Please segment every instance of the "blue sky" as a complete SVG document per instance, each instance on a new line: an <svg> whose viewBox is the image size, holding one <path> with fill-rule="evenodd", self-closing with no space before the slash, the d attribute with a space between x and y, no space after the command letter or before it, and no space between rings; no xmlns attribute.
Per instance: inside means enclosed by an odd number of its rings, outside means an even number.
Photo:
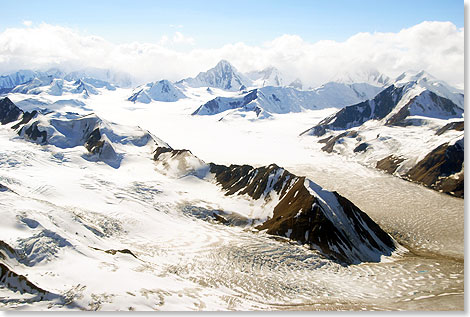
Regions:
<svg viewBox="0 0 470 317"><path fill-rule="evenodd" d="M9 1L3 0L1 4L0 32L11 27L23 27L23 21L32 21L34 26L42 22L72 28L86 34L97 35L115 43L135 42L157 42L165 35L171 36L177 31L194 39L194 47L203 48L215 48L227 44L241 41L249 45L258 45L284 34L295 34L310 42L327 39L331 40L342 41L359 32L396 32L424 21L450 21L460 28L464 26L464 2L460 0L395 0L391 1L377 0L294 0L286 1L264 0L212 1L168 0L164 1L152 0L112 0L102 0L60 1L56 0L28 1L23 0Z"/></svg>

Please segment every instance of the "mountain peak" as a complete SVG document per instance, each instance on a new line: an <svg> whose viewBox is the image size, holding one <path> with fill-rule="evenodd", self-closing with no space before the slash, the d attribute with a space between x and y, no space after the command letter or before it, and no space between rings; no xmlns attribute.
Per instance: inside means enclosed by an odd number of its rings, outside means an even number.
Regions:
<svg viewBox="0 0 470 317"><path fill-rule="evenodd" d="M177 82L177 84L186 84L187 86L195 88L200 87L210 87L217 88L225 90L234 91L238 91L247 87L251 87L251 80L247 78L242 74L233 66L229 62L225 60L221 60L216 66L208 70L209 71L199 73L196 77L192 78L188 78L181 81Z"/></svg>
<svg viewBox="0 0 470 317"><path fill-rule="evenodd" d="M302 81L298 78L295 79L295 80L291 82L288 86L299 90L302 90L303 86Z"/></svg>
<svg viewBox="0 0 470 317"><path fill-rule="evenodd" d="M408 71L404 72L395 79L395 83L402 83L414 81L419 82L417 81L423 80L427 80L436 81L437 79L432 75L424 70L419 70L421 71Z"/></svg>
<svg viewBox="0 0 470 317"><path fill-rule="evenodd" d="M255 87L274 86L283 86L283 80L282 76L280 72L275 66L269 66L261 70L255 71L251 71L245 75L252 80Z"/></svg>
<svg viewBox="0 0 470 317"><path fill-rule="evenodd" d="M132 96L129 97L128 100L134 102L149 103L153 100L158 101L169 102L173 102L186 97L176 86L169 81L165 79L155 82L151 82L144 85L138 87L134 89Z"/></svg>
<svg viewBox="0 0 470 317"><path fill-rule="evenodd" d="M227 67L234 68L231 64L231 63L224 59L223 59L219 61L215 67L216 68L225 68Z"/></svg>
<svg viewBox="0 0 470 317"><path fill-rule="evenodd" d="M375 86L384 87L390 83L390 78L387 76L379 72L377 69L371 67L358 70L359 69L347 69L337 73L337 74L330 79L330 82L334 82L346 84L367 83Z"/></svg>
<svg viewBox="0 0 470 317"><path fill-rule="evenodd" d="M438 95L446 98L450 100L464 110L464 96L462 91L451 86L445 82L436 78L425 70L421 70L419 71L408 71L403 73L394 80L393 84L398 87L406 86L415 87L420 87L420 89L425 89L433 92Z"/></svg>

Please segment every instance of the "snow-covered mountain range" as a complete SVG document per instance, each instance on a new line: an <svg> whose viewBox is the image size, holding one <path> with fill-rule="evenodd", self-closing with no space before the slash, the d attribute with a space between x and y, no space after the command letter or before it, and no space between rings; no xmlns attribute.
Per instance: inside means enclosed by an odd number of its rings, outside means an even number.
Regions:
<svg viewBox="0 0 470 317"><path fill-rule="evenodd" d="M402 74L389 86L372 99L342 109L328 117L312 128L302 133L302 135L327 136L319 142L325 143L323 150L355 157L359 160L393 174L463 198L463 112L463 94L428 74L422 71L415 74ZM443 168L443 164L448 168Z"/></svg>
<svg viewBox="0 0 470 317"><path fill-rule="evenodd" d="M306 109L320 109L332 107L340 108L372 97L380 91L380 87L376 87L366 84L350 84L329 83L314 90L304 91L289 87L280 87L268 86L246 92L242 92L232 97L217 97L198 108L192 115L211 115L220 113L230 110L234 110L243 112L250 111L254 111L259 119L269 117L272 113L282 114L294 112L300 112Z"/></svg>
<svg viewBox="0 0 470 317"><path fill-rule="evenodd" d="M113 307L136 305L134 291L157 284L170 296L175 282L184 283L181 279L164 274L158 278L154 269L166 267L162 260L172 263L173 259L166 250L163 256L156 255L145 241L158 241L159 249L166 245L160 240L167 234L186 230L213 235L235 227L249 228L253 239L265 232L269 235L304 244L313 250L311 256L325 262L326 257L343 265L368 261L376 262L402 248L368 216L347 199L335 192L327 191L308 179L294 175L274 164L257 168L251 166L206 164L187 150L175 150L163 141L142 129L108 122L93 114L81 116L56 112L23 112L7 98L0 100L1 142L4 149L10 148L10 159L16 172L9 177L0 172L2 202L9 214L2 223L0 234L0 266L1 294L36 305L46 304L50 308L82 309L90 304L97 309L103 308L103 303L94 303L97 296L94 292L100 288L95 282L99 275L101 285L108 289L118 269L124 287L113 288L115 293L106 297ZM31 193L28 183L31 173L40 186L35 192ZM87 274L77 274L77 265L86 269ZM159 234L148 237L150 227ZM140 279L138 284L129 283L134 278ZM44 270L55 273L43 275ZM116 187L115 180L123 187Z"/></svg>
<svg viewBox="0 0 470 317"><path fill-rule="evenodd" d="M82 116L71 115L63 116L55 112L45 114L35 111L31 113L25 112L14 105L7 97L0 101L0 123L8 126L25 140L62 149L83 147L82 157L89 161L99 160L114 168L120 168L122 161L128 152L154 153L153 158L157 163L156 169L161 171L170 178L179 178L194 175L202 182L213 181L220 185L223 196L243 197L253 202L256 208L250 207L244 211L244 206L238 210L231 210L221 205L219 210L215 212L221 219L235 212L242 218L247 218L247 223L257 226L260 230L267 229L269 234L279 235L309 244L327 256L346 263L357 263L365 261L378 261L383 254L390 255L397 245L377 224L345 198L336 193L329 192L304 177L298 177L279 167L274 164L266 167L256 168L247 165L241 166L227 166L205 163L187 150L174 150L166 143L148 132L136 127L125 127L105 121L93 114Z"/></svg>
<svg viewBox="0 0 470 317"><path fill-rule="evenodd" d="M68 81L64 79L54 78L51 75L46 77L35 77L31 80L25 83L16 86L10 90L11 93L15 93L37 95L41 94L55 96L61 96L65 94L70 94L79 95L84 98L87 98L91 95L95 95L99 93L97 88L104 88L108 90L115 90L116 88L110 84L93 78L85 78L72 81Z"/></svg>
<svg viewBox="0 0 470 317"><path fill-rule="evenodd" d="M54 81L65 83L73 83L78 81L82 81L96 88L106 88L113 91L117 87L130 87L132 83L131 77L127 74L112 71L103 69L88 68L80 71L68 72L65 72L58 69L50 69L46 71L21 70L5 75L0 76L0 93L6 93L19 86L24 85L23 89L33 82L35 82L36 87L50 85ZM52 93L56 92L54 89Z"/></svg>
<svg viewBox="0 0 470 317"><path fill-rule="evenodd" d="M386 87L392 83L392 79L386 75L381 73L377 69L369 68L363 68L359 69L350 70L346 69L338 73L329 80L329 82L334 82L346 84L362 83L366 83L375 86L382 87Z"/></svg>
<svg viewBox="0 0 470 317"><path fill-rule="evenodd" d="M333 107L339 108L372 98L383 89L389 78L376 72L361 75L365 78L358 77L358 82L346 81L340 80L329 82L315 89L302 90L302 82L298 78L288 86L284 86L284 80L279 70L272 66L260 71L253 71L245 74L241 73L227 61L222 60L213 68L200 74L194 78L188 78L177 82L173 84L165 80L137 87L128 99L129 101L148 103L152 100L159 101L175 101L191 94L189 90L193 88L200 88L207 87L208 91L214 92L210 89L220 89L227 92L232 92L231 95L224 94L217 96L201 106L192 113L196 115L212 115L231 110L230 116L245 116L247 111L254 111L256 118L266 118L274 113L281 114L293 112L299 112L305 109L319 109Z"/></svg>
<svg viewBox="0 0 470 317"><path fill-rule="evenodd" d="M386 175L377 169L458 197L464 197L464 124L463 93L426 73L406 73L393 80L373 70L340 75L317 88L304 90L300 79L287 85L281 73L273 67L244 74L224 60L211 70L175 83L162 79L132 89L120 87L109 73L78 72L72 73L22 71L0 78L2 88L0 100L0 218L0 308L102 310L283 309L301 304L309 310L319 297L327 310L347 298L344 309L369 307L390 308L390 297L400 308L413 306L432 295L452 291L458 301L463 291L463 201ZM400 200L412 195L410 210L398 213L409 206L389 199L393 191ZM376 195L369 194L385 181L392 185ZM423 213L416 213L415 197L422 195ZM436 233L429 233L429 223L438 223Z"/></svg>

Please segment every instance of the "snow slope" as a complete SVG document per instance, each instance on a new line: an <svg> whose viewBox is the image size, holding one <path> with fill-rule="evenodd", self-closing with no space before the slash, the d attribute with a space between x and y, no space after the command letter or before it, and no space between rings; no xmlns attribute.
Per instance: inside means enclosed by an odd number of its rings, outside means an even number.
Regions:
<svg viewBox="0 0 470 317"><path fill-rule="evenodd" d="M369 68L363 68L359 69L350 70L346 69L338 73L329 80L331 82L341 83L345 84L364 83L374 86L381 87L385 87L390 85L394 81L386 75L381 73L377 69Z"/></svg>
<svg viewBox="0 0 470 317"><path fill-rule="evenodd" d="M161 80L161 81L145 84L147 85L140 86L134 89L131 96L127 99L130 101L135 102L149 103L153 100L158 101L169 102L173 102L186 97L183 92L180 91L180 89L167 80Z"/></svg>
<svg viewBox="0 0 470 317"><path fill-rule="evenodd" d="M275 113L282 114L293 112L300 112L306 109L319 109L335 107L340 108L355 102L366 99L377 93L380 89L366 84L343 85L343 84L330 83L311 91L303 91L288 87L278 87L268 86L246 92L242 92L233 97L217 97L198 108L192 115L214 115L229 110L235 110L243 112L250 111L255 111L258 117L265 118Z"/></svg>
<svg viewBox="0 0 470 317"><path fill-rule="evenodd" d="M90 95L99 93L97 88L101 88L109 90L115 90L115 87L105 82L91 78L80 79L73 81L68 81L64 79L57 78L53 78L53 76L47 76L43 77L36 77L26 83L13 87L10 92L15 93L35 95L44 95L61 96L65 94L71 94L80 95L84 98L88 98Z"/></svg>
<svg viewBox="0 0 470 317"><path fill-rule="evenodd" d="M451 93L447 86L424 76L425 72L420 72L416 76L410 77L411 81L400 80L404 76L399 76L395 83L379 93L372 99L353 105L344 108L331 116L326 118L314 127L304 132L303 134L323 135L328 130L343 130L359 126L367 122L370 124L385 125L397 124L412 115L420 115L433 118L447 119L454 118L461 118L463 114L463 94L457 92ZM452 101L456 100L457 104Z"/></svg>
<svg viewBox="0 0 470 317"><path fill-rule="evenodd" d="M259 88L267 86L284 86L284 82L283 77L279 70L276 68L271 66L266 68L262 70L249 72L244 75L253 81L252 86Z"/></svg>
<svg viewBox="0 0 470 317"><path fill-rule="evenodd" d="M18 71L8 75L4 75L0 76L0 91L10 89L16 86L24 83L31 80L36 77L37 77L37 73L30 70L22 70Z"/></svg>
<svg viewBox="0 0 470 317"><path fill-rule="evenodd" d="M255 200L250 196L227 193L214 177L200 178L207 165L186 152L174 156L169 152L162 154L168 164L151 160L153 147L114 143L114 148L121 147L123 156L119 168L114 168L96 156L93 160L87 148L81 145L63 148L26 142L10 128L15 122L0 127L0 178L2 198L0 239L13 250L25 251L22 258L1 249L10 272L25 276L35 287L42 287L48 294L39 296L33 288L24 287L23 295L7 287L0 289L0 305L6 309L43 310L79 309L90 310L267 310L292 308L313 310L364 309L463 309L463 266L446 258L409 255L383 258L381 263L342 266L295 242L306 231L283 230L284 237L252 232L252 226L245 227L247 218L258 215L259 206L267 202L264 198ZM355 203L370 203L368 210L397 237L422 248L421 253L431 248L437 254L463 249L463 239L455 232L463 232L463 204L446 197L366 169L351 162L316 151L317 145L308 140L297 138L298 132L329 113L328 109L298 113L273 114L272 119L255 122L232 121L221 124L215 116L187 116L211 94L204 88L190 90L190 97L170 104L155 101L150 104L132 104L126 101L131 90L106 91L83 100L86 106L76 106L76 112L93 111L99 117L142 126L181 148L190 148L206 161L249 163L256 164L250 171L273 162L302 162L318 172L312 179L329 179L330 188L353 183L352 189L366 196L356 195ZM400 197L400 193L410 193L409 206L399 198L396 208L406 210L403 217L390 208L389 196ZM380 187L385 183L393 184L381 194L367 196L369 187ZM78 119L76 114L62 112L58 119ZM228 96L232 94L213 88L213 94ZM58 102L63 98L59 96L40 96ZM309 212L302 212L297 219L308 219ZM295 198L306 190L294 191L290 194ZM11 273L9 286L18 280ZM129 136L136 128L120 133ZM396 219L392 226L383 219ZM12 99L25 97L12 93ZM272 190L268 197L277 197ZM343 218L336 219L345 225Z"/></svg>
<svg viewBox="0 0 470 317"><path fill-rule="evenodd" d="M177 82L176 85L182 87L186 86L195 88L202 87L211 87L231 91L237 91L245 89L252 86L252 81L240 72L226 60L221 60L215 67L210 69L206 72L202 72L193 78L187 78Z"/></svg>
<svg viewBox="0 0 470 317"><path fill-rule="evenodd" d="M395 83L380 93L373 99L351 106L346 107L326 118L312 128L305 131L301 135L327 136L317 142L325 143L323 151L339 153L355 159L367 165L427 186L463 198L463 160L464 156L463 145L463 109L451 100L463 101L463 95L457 92L452 93L446 84L425 76L424 71L412 76L399 76Z"/></svg>
<svg viewBox="0 0 470 317"><path fill-rule="evenodd" d="M39 81L47 81L48 78L64 80L68 82L75 82L80 80L91 85L96 88L101 88L105 87L109 90L114 90L115 86L122 87L129 87L132 85L132 81L129 75L104 69L90 68L84 69L79 71L75 71L67 73L56 68L52 68L45 71L21 70L5 75L0 76L0 93L9 91L18 85L22 85L35 79L39 79Z"/></svg>

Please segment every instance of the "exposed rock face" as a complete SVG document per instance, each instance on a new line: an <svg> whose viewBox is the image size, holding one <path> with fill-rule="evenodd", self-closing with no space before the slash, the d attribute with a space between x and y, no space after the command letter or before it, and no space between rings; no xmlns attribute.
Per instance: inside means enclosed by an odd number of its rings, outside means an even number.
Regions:
<svg viewBox="0 0 470 317"><path fill-rule="evenodd" d="M366 151L369 146L369 144L365 142L360 144L355 148L354 148L353 152L355 153L362 152Z"/></svg>
<svg viewBox="0 0 470 317"><path fill-rule="evenodd" d="M232 165L228 167L210 163L210 172L215 174L215 178L228 195L247 195L253 199L266 199L272 192L279 197L279 202L273 209L272 216L256 228L260 230L267 230L268 234L283 236L310 246L328 257L344 263L358 263L364 261L379 261L381 255L390 255L395 248L394 241L376 224L364 213L348 200L336 193L327 192L303 177L298 177L281 168L274 164L266 167L254 168L248 165Z"/></svg>
<svg viewBox="0 0 470 317"><path fill-rule="evenodd" d="M186 150L177 150L161 147L155 151L154 159L164 174L175 168L180 172L175 176L193 175L212 181L219 185L226 196L243 196L262 208L261 214L268 215L261 218L245 218L230 210L225 212L222 205L220 210L208 210L200 207L188 206L182 211L204 220L230 225L250 225L255 223L258 230L265 230L269 234L288 238L303 244L306 244L330 258L344 264L358 263L366 261L380 261L381 256L391 254L396 248L395 241L366 215L345 198L334 192L328 192L304 177L299 177L274 164L256 168L249 165L219 165L212 163L206 164Z"/></svg>
<svg viewBox="0 0 470 317"><path fill-rule="evenodd" d="M358 134L357 133L356 131L352 130L351 131L347 131L337 135L338 136L331 136L327 138L320 140L319 143L325 143L325 145L321 149L326 152L331 153L333 152L334 148L334 147L337 143L339 141L343 138L348 137L352 138L356 138Z"/></svg>
<svg viewBox="0 0 470 317"><path fill-rule="evenodd" d="M24 112L21 121L20 121L11 127L11 128L15 130L22 126L26 124L38 114L39 113L35 110L30 113L31 112Z"/></svg>
<svg viewBox="0 0 470 317"><path fill-rule="evenodd" d="M18 120L21 115L24 112L16 106L8 97L5 98L1 100L0 101L0 123L3 125Z"/></svg>
<svg viewBox="0 0 470 317"><path fill-rule="evenodd" d="M365 122L369 120L378 120L382 119L391 112L402 95L403 87L394 87L393 85L380 92L374 99L365 101L355 105L345 107L332 116L326 118L314 127L302 133L303 134L311 134L317 136L321 136L325 134L327 130L343 130L362 125Z"/></svg>
<svg viewBox="0 0 470 317"><path fill-rule="evenodd" d="M404 158L400 158L393 155L390 155L378 161L376 165L376 168L385 171L390 174L393 174L404 160Z"/></svg>
<svg viewBox="0 0 470 317"><path fill-rule="evenodd" d="M183 149L184 150L173 149L167 145L165 146L159 146L154 152L154 161L156 161L156 170L158 170L162 173L168 176L177 178L189 175L195 175L196 177L203 178L207 172L208 169L206 164L201 160L192 154L191 151Z"/></svg>
<svg viewBox="0 0 470 317"><path fill-rule="evenodd" d="M140 147L152 144L148 142L155 141L151 151L158 146L167 146L166 143L151 135L150 133L139 128L128 129L121 127L109 122L104 121L93 113L85 116L74 115L70 117L63 118L54 113L43 114L36 111L30 112L24 112L13 104L13 106L7 104L7 109L14 109L8 112L4 112L0 120L4 119L9 122L11 117L16 118L16 122L12 127L20 136L28 140L41 144L49 144L61 148L69 148L79 146L83 146L87 149L89 153L83 155L84 158L94 160L98 159L115 168L119 167L120 163L122 159L122 155L117 153L115 149L115 144L130 144ZM14 110L14 116L10 115Z"/></svg>
<svg viewBox="0 0 470 317"><path fill-rule="evenodd" d="M210 163L210 172L215 174L215 177L218 182L226 192L226 195L232 195L236 193L240 195L246 194L255 200L261 198L262 195L266 195L266 189L273 190L277 193L283 195L287 187L287 182L295 176L287 171L278 167L277 165L273 164L269 166L261 167L256 169L249 165L233 165L227 166Z"/></svg>
<svg viewBox="0 0 470 317"><path fill-rule="evenodd" d="M102 148L104 144L104 140L101 140L101 134L99 129L98 127L92 131L88 137L84 145L90 153L95 154L99 153Z"/></svg>
<svg viewBox="0 0 470 317"><path fill-rule="evenodd" d="M137 259L137 257L131 250L127 249L122 249L118 250L114 249L103 250L95 247L92 247L92 249L105 252L106 253L113 255L114 255L118 254L116 253L127 254Z"/></svg>
<svg viewBox="0 0 470 317"><path fill-rule="evenodd" d="M429 90L425 90L419 93L405 103L407 94L413 93L413 84L412 83L402 86L398 86L392 85L380 92L375 98L353 105L345 107L336 113L324 119L319 124L305 131L301 135L307 134L309 135L322 136L328 131L346 130L354 127L358 127L370 120L384 120L384 125L408 125L407 118L414 115L425 116L443 119L456 118L461 118L464 111L450 100L440 96Z"/></svg>
<svg viewBox="0 0 470 317"><path fill-rule="evenodd" d="M16 250L6 243L0 239L0 285L13 291L22 293L28 293L37 295L41 296L45 296L48 292L37 286L28 280L28 278L22 275L18 274L9 268L6 264L2 263L2 261L8 259L16 262L20 256Z"/></svg>
<svg viewBox="0 0 470 317"><path fill-rule="evenodd" d="M434 189L445 192L458 197L464 197L464 153L463 138L451 146L447 143L439 146L428 154L425 158L416 164L413 168L409 170L406 176L409 179Z"/></svg>
<svg viewBox="0 0 470 317"><path fill-rule="evenodd" d="M406 119L411 115L420 115L440 118L444 119L453 118L458 118L462 116L463 110L450 100L443 97L441 97L430 91L424 91L424 92L414 97L407 103L396 113L387 118L385 125L406 125L408 124Z"/></svg>
<svg viewBox="0 0 470 317"><path fill-rule="evenodd" d="M29 139L36 141L44 145L47 141L47 133L46 131L42 131L38 129L38 121L35 122L30 125L30 126L25 129L24 130L24 135L28 136Z"/></svg>
<svg viewBox="0 0 470 317"><path fill-rule="evenodd" d="M205 104L200 106L197 110L192 113L192 115L211 115L219 113L227 110L246 107L250 103L254 100L258 98L257 91L259 90L255 89L239 97L232 98L222 97L217 97L209 101Z"/></svg>
<svg viewBox="0 0 470 317"><path fill-rule="evenodd" d="M447 142L459 136L454 131L464 131L464 121L452 121L462 118L464 113L462 94L444 83L437 80L425 72L420 72L415 75L403 74L397 78L393 84L378 94L373 99L343 108L335 114L324 119L317 125L300 134L319 136L329 133L327 137L317 142L326 144L320 149L329 153L334 152L336 144L345 144L341 148L341 153L346 155L355 156L358 160L367 164L375 164L376 168L380 169L392 174L459 197L463 197L463 183L464 173L460 171L463 164L463 145L461 153L452 147L448 152L443 153L443 148L447 148ZM407 146L408 137L412 145L422 142L423 146L417 146L416 151L403 151ZM435 132L436 123L442 120L453 120ZM440 166L453 165L457 165L453 171L440 171ZM424 139L420 134L418 127L424 131L423 135L437 135ZM425 159L415 165L416 160L421 158L426 155ZM403 139L399 134L395 131L403 131ZM429 150L439 144L443 145L433 150ZM357 140L350 140L354 136ZM407 130L410 125L413 129ZM404 130L395 130L399 127ZM377 148L378 152L372 153Z"/></svg>
<svg viewBox="0 0 470 317"><path fill-rule="evenodd" d="M18 291L23 294L23 293L27 293L39 295L46 295L47 293L46 291L32 283L24 276L16 273L10 269L4 264L0 262L0 284L9 289L13 291Z"/></svg>
<svg viewBox="0 0 470 317"><path fill-rule="evenodd" d="M464 131L464 121L455 121L457 122L452 122L447 124L441 128L435 134L439 136L450 130L463 131Z"/></svg>

